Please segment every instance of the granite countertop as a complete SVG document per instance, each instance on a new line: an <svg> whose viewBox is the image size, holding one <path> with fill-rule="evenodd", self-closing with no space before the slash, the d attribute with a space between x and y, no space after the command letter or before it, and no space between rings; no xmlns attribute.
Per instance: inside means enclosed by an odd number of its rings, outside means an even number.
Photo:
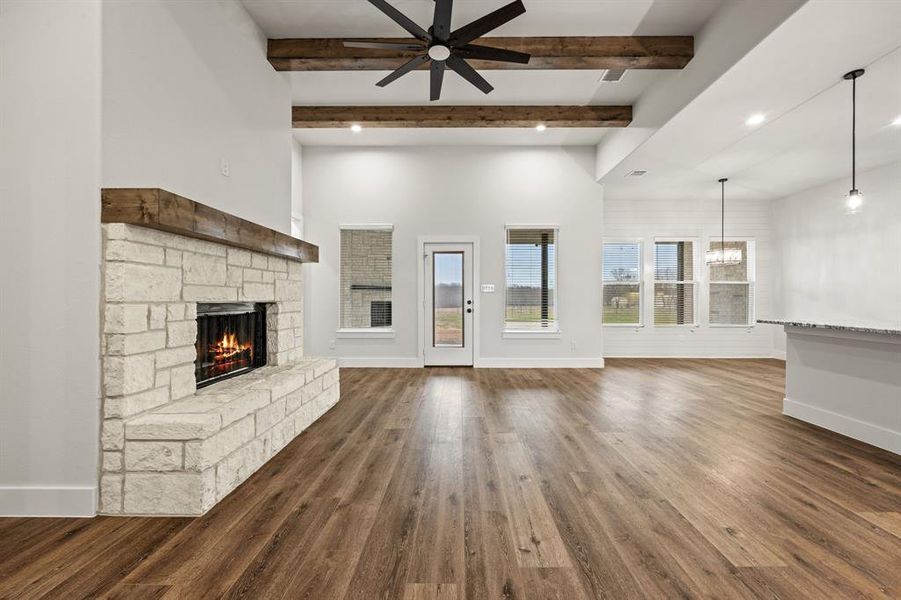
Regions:
<svg viewBox="0 0 901 600"><path fill-rule="evenodd" d="M901 329L890 329L882 327L844 325L834 324L824 324L805 322L774 319L758 319L756 323L780 325L802 328L821 329L853 332L892 335L901 335Z"/></svg>

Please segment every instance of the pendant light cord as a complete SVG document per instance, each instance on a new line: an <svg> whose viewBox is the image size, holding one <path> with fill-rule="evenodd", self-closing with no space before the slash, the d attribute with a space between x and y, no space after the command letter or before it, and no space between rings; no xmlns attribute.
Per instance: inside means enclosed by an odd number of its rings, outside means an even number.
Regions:
<svg viewBox="0 0 901 600"><path fill-rule="evenodd" d="M852 190L856 190L856 112L856 81L857 77L852 78Z"/></svg>

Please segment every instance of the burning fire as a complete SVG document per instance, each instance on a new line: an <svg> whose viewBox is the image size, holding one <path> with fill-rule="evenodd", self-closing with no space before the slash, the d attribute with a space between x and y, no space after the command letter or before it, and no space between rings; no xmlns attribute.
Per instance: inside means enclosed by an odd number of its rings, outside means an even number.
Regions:
<svg viewBox="0 0 901 600"><path fill-rule="evenodd" d="M228 361L238 355L251 350L252 345L248 343L244 344L239 343L237 336L227 332L223 334L222 339L215 344L211 346L209 350L213 357L214 362L218 363Z"/></svg>

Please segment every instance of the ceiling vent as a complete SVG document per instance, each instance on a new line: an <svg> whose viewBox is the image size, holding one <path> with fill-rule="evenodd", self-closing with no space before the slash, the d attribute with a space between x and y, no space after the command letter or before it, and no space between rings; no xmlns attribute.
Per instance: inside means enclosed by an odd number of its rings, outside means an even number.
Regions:
<svg viewBox="0 0 901 600"><path fill-rule="evenodd" d="M643 176L648 172L645 170L634 170L627 173L625 177L639 177Z"/></svg>
<svg viewBox="0 0 901 600"><path fill-rule="evenodd" d="M623 77L625 73L625 69L607 69L601 77L601 81L608 82L616 82L620 81Z"/></svg>

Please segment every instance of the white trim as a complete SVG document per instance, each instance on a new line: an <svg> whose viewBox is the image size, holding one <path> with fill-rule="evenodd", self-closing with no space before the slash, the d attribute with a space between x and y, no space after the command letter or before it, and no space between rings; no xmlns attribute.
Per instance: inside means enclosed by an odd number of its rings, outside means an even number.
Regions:
<svg viewBox="0 0 901 600"><path fill-rule="evenodd" d="M784 350L774 350L773 349L771 358L778 359L784 361L786 361L786 351Z"/></svg>
<svg viewBox="0 0 901 600"><path fill-rule="evenodd" d="M472 308L475 316L472 320L473 332L473 364L477 363L480 355L481 292L480 265L480 237L475 235L448 234L417 235L416 275L417 289L417 342L418 348L417 353L420 368L424 366L425 344L424 340L425 326L424 257L426 244L472 244L472 271L473 282L472 299L473 303Z"/></svg>
<svg viewBox="0 0 901 600"><path fill-rule="evenodd" d="M423 361L414 357L410 358L398 357L342 357L337 359L339 367L362 368L423 368Z"/></svg>
<svg viewBox="0 0 901 600"><path fill-rule="evenodd" d="M792 400L786 397L783 403L783 414L869 444L897 454L901 454L901 432L894 431L875 424L869 423L804 403Z"/></svg>
<svg viewBox="0 0 901 600"><path fill-rule="evenodd" d="M387 223L352 223L350 224L339 224L339 230L360 230L383 231L394 231L394 225Z"/></svg>
<svg viewBox="0 0 901 600"><path fill-rule="evenodd" d="M567 358L551 357L547 358L517 357L509 358L485 358L478 360L474 366L477 368L604 368L604 357L590 358Z"/></svg>
<svg viewBox="0 0 901 600"><path fill-rule="evenodd" d="M391 328L346 328L338 329L335 333L336 339L391 339L395 338L395 330Z"/></svg>
<svg viewBox="0 0 901 600"><path fill-rule="evenodd" d="M558 232L560 227L559 224L540 223L523 223L519 224L516 223L512 224L505 224L505 230L509 230L530 229L552 229Z"/></svg>
<svg viewBox="0 0 901 600"><path fill-rule="evenodd" d="M0 488L0 517L94 517L97 512L97 488L93 486L79 487L43 487L21 486L5 486Z"/></svg>
<svg viewBox="0 0 901 600"><path fill-rule="evenodd" d="M506 339L561 339L562 333L558 327L554 329L543 330L503 330L502 337Z"/></svg>

